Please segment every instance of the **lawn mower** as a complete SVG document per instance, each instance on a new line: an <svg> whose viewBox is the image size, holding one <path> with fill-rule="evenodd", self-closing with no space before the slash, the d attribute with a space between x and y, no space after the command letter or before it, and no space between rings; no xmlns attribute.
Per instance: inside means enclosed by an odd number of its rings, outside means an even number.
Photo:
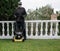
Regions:
<svg viewBox="0 0 60 51"><path fill-rule="evenodd" d="M20 41L18 42L23 42L24 40L23 32L24 30L23 26L20 22L20 26L19 24L18 29L16 29L14 34L15 34L13 38L14 43L15 42Z"/></svg>

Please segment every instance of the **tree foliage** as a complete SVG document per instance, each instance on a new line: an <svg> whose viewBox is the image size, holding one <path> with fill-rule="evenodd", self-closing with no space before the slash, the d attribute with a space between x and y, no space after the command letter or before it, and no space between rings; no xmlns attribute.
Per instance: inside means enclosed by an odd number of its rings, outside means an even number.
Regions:
<svg viewBox="0 0 60 51"><path fill-rule="evenodd" d="M13 19L13 13L18 4L18 1L20 0L0 0L0 20L9 20Z"/></svg>
<svg viewBox="0 0 60 51"><path fill-rule="evenodd" d="M50 19L50 17L53 12L53 7L52 9L50 5L47 5L41 8L39 8L33 11L29 10L28 11L29 14L27 15L26 19L31 20L45 20Z"/></svg>

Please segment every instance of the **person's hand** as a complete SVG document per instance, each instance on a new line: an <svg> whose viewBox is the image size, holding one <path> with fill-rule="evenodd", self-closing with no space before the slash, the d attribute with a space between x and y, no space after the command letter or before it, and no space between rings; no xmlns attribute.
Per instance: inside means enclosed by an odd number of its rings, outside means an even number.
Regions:
<svg viewBox="0 0 60 51"><path fill-rule="evenodd" d="M16 18L16 15L13 16Z"/></svg>

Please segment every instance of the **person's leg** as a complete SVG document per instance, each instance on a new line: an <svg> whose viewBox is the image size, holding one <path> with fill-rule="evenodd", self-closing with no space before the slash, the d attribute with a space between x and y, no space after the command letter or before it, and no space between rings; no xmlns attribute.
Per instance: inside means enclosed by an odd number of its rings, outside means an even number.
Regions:
<svg viewBox="0 0 60 51"><path fill-rule="evenodd" d="M26 32L25 21L23 24L23 30L24 28L23 32L24 40L26 40Z"/></svg>
<svg viewBox="0 0 60 51"><path fill-rule="evenodd" d="M21 22L20 22L19 26L22 27L22 31L23 33L22 34L24 38L25 41L26 39L26 33L25 26L25 22L23 21Z"/></svg>
<svg viewBox="0 0 60 51"><path fill-rule="evenodd" d="M23 32L24 40L26 40L26 32L25 28Z"/></svg>
<svg viewBox="0 0 60 51"><path fill-rule="evenodd" d="M60 23L59 21L58 30L59 30L58 35L60 35Z"/></svg>
<svg viewBox="0 0 60 51"><path fill-rule="evenodd" d="M14 24L14 34L15 36L16 28L16 21Z"/></svg>
<svg viewBox="0 0 60 51"><path fill-rule="evenodd" d="M18 22L16 22L16 31L19 31L20 25L20 23Z"/></svg>

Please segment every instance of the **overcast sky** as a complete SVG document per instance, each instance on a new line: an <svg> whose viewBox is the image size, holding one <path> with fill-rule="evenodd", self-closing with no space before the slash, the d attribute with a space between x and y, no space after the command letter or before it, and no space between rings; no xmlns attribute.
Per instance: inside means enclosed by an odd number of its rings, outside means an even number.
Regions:
<svg viewBox="0 0 60 51"><path fill-rule="evenodd" d="M30 9L34 9L44 6L48 4L51 5L52 8L54 8L54 11L59 10L60 10L60 0L21 0L23 8L24 6L26 10Z"/></svg>

